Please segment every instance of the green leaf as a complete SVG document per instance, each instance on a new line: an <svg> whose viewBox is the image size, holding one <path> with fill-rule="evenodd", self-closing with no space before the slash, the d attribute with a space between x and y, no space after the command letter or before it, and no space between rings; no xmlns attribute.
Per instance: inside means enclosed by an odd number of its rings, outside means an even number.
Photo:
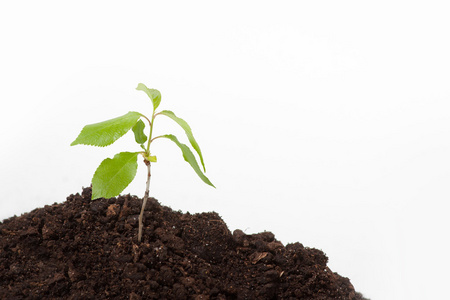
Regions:
<svg viewBox="0 0 450 300"><path fill-rule="evenodd" d="M161 94L158 90L154 89L150 89L145 86L144 84L140 83L139 83L136 89L139 90L144 91L152 101L154 112L160 104L161 100Z"/></svg>
<svg viewBox="0 0 450 300"><path fill-rule="evenodd" d="M107 158L100 164L95 173L92 180L92 199L102 198L110 198L119 195L133 180L136 174L137 168L137 158L138 152L122 152L115 155L113 159Z"/></svg>
<svg viewBox="0 0 450 300"><path fill-rule="evenodd" d="M203 171L206 172L206 171L202 154L200 148L193 135L192 131L190 127L186 121L176 116L172 111L165 110L158 113L168 117L175 121L178 124L184 129L187 136L191 144L194 149L198 153L201 163L203 167Z"/></svg>
<svg viewBox="0 0 450 300"><path fill-rule="evenodd" d="M144 123L142 120L139 120L133 127L132 129L134 133L136 143L141 144L141 145L147 141L147 137L144 133L145 124Z"/></svg>
<svg viewBox="0 0 450 300"><path fill-rule="evenodd" d="M213 187L215 187L210 181L202 172L197 162L195 157L189 148L189 147L184 144L180 143L177 138L173 135L169 134L160 136L160 137L166 138L174 142L181 150L184 158L186 162L188 162L200 178L207 184Z"/></svg>
<svg viewBox="0 0 450 300"><path fill-rule="evenodd" d="M140 113L131 111L124 115L116 118L101 122L84 126L84 127L76 139L71 144L71 146L79 144L98 146L102 147L107 146L113 143L121 137L131 129L136 123L138 119L142 116Z"/></svg>

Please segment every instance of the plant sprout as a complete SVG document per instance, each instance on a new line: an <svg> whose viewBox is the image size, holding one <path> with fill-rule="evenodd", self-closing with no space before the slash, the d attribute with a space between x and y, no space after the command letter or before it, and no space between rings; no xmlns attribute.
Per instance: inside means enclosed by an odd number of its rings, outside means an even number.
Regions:
<svg viewBox="0 0 450 300"><path fill-rule="evenodd" d="M135 152L121 152L117 154L112 158L107 158L101 162L94 174L92 180L92 200L99 198L110 198L118 195L134 180L137 170L137 156L141 155L147 168L147 179L145 193L141 210L139 217L139 223L138 242L141 242L142 237L143 217L145 207L149 196L149 192L151 173L150 167L152 162L156 162L157 158L150 151L152 142L160 138L168 139L175 143L181 150L184 160L188 162L203 182L213 187L215 187L204 174L206 170L201 150L193 135L190 127L187 122L175 115L172 111L166 110L155 112L161 101L161 93L155 89L150 89L140 82L136 89L145 92L151 100L153 107L153 112L150 118L138 112L131 111L124 115L119 117L98 123L86 125L75 140L71 144L71 146L79 144L89 145L102 147L109 146L125 134L131 129L134 133L135 141L139 144L143 151ZM182 143L173 134L168 134L152 137L155 119L159 115L168 117L180 125L185 132L190 144L199 157L202 168L199 165L195 156L188 146ZM144 133L145 125L143 120L147 122L149 126L149 131L148 136Z"/></svg>

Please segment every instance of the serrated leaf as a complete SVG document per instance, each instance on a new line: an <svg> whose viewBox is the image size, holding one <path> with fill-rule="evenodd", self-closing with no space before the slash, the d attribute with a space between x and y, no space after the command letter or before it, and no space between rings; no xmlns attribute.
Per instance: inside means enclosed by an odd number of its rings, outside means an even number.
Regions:
<svg viewBox="0 0 450 300"><path fill-rule="evenodd" d="M136 174L137 168L137 158L138 152L122 152L115 155L114 158L108 158L102 161L94 174L92 181L92 199L102 198L110 198L119 195L133 180Z"/></svg>
<svg viewBox="0 0 450 300"><path fill-rule="evenodd" d="M210 181L202 172L197 162L195 157L187 145L180 143L177 138L173 135L169 134L165 135L160 136L166 138L174 142L181 150L184 158L186 162L188 162L197 174L202 180L204 182L209 185L213 187L215 187Z"/></svg>
<svg viewBox="0 0 450 300"><path fill-rule="evenodd" d="M147 141L147 137L144 133L145 124L144 123L142 120L139 120L133 127L132 129L134 133L135 139L135 140L138 144L142 144L146 142Z"/></svg>
<svg viewBox="0 0 450 300"><path fill-rule="evenodd" d="M158 90L154 89L150 89L146 87L143 83L139 83L136 89L139 90L144 91L148 96L151 100L153 105L155 111L160 104L161 100L161 94Z"/></svg>
<svg viewBox="0 0 450 300"><path fill-rule="evenodd" d="M173 112L168 110L165 110L158 113L164 115L172 119L173 120L183 128L189 140L189 141L194 149L198 154L202 165L203 167L203 171L206 172L206 171L202 154L200 148L193 135L192 131L190 127L186 121L176 116Z"/></svg>
<svg viewBox="0 0 450 300"><path fill-rule="evenodd" d="M105 121L97 123L84 126L84 127L76 139L71 144L71 146L75 145L80 144L104 147L109 145L113 143L122 136L126 133L136 124L137 120L141 117L140 113L131 111L126 114L122 116Z"/></svg>

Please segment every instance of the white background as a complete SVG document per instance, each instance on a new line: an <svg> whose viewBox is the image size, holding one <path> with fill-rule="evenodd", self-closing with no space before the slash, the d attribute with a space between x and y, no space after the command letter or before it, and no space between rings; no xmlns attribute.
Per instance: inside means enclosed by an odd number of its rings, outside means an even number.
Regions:
<svg viewBox="0 0 450 300"><path fill-rule="evenodd" d="M55 202L63 202L67 196L90 184L91 177L101 160L121 151L139 151L131 133L109 147L69 146L84 125L119 116L131 110L151 114L151 105L145 94L134 89L139 82L160 90L163 97L160 109L170 109L189 122L204 154L208 176L218 189L205 185L182 159L179 149L169 141L156 142L152 152L159 157L152 169L151 195L176 210L195 212L217 211L232 229L240 228L249 233L271 230L284 244L298 241L307 246L321 249L329 256L331 269L351 279L356 289L371 299L443 299L448 296L448 227L450 168L450 73L449 8L441 1L120 1L3 1L0 5L0 128L1 132L0 173L0 220ZM135 181L123 192L144 196L145 170L141 164ZM181 129L161 118L156 124L158 133L173 133L187 143Z"/></svg>

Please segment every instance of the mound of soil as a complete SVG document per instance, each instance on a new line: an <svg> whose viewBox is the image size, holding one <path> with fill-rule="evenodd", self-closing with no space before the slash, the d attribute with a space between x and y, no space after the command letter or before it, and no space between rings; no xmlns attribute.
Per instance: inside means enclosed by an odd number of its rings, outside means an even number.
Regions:
<svg viewBox="0 0 450 300"><path fill-rule="evenodd" d="M248 235L237 229L232 234L217 213L185 214L160 205L154 198L149 199L145 214L145 224L142 244L137 242L138 217L142 200L131 195L120 196L116 198L91 200L91 188L84 188L82 194L70 195L65 202L37 209L18 217L14 216L0 223L0 294L3 299L224 299L346 299L351 300L364 299L361 294L356 293L349 280L331 271L327 266L328 259L322 251L305 247L299 243L283 246L270 231Z"/></svg>

